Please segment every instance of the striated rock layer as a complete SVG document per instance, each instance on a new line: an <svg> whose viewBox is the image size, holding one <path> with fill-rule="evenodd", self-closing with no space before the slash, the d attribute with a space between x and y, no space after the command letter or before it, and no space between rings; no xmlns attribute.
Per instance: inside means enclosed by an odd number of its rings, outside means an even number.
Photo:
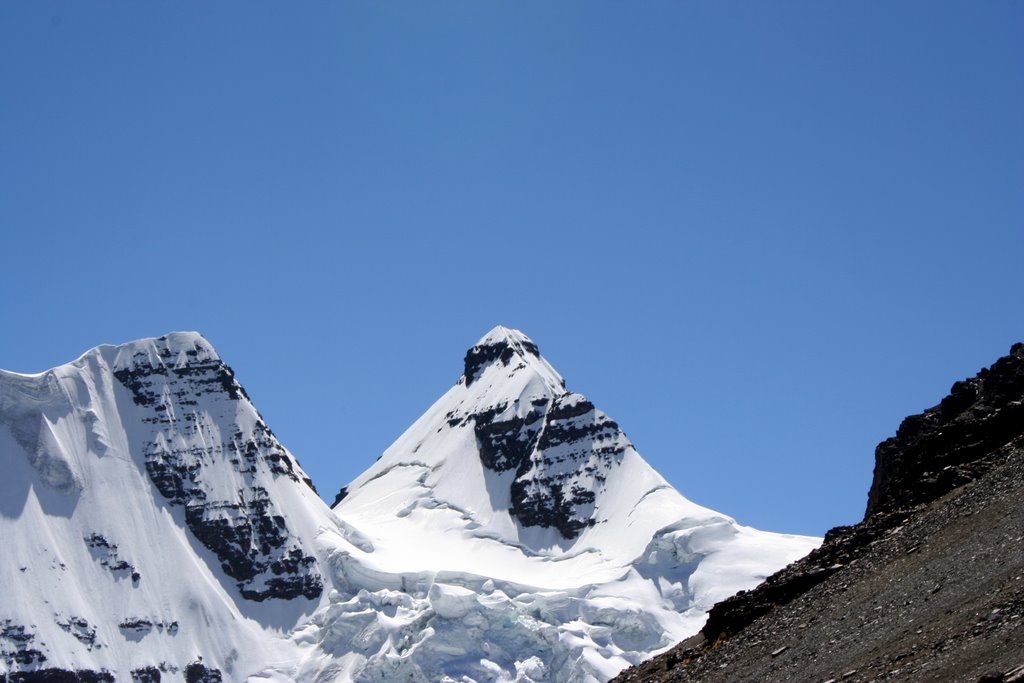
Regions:
<svg viewBox="0 0 1024 683"><path fill-rule="evenodd" d="M831 530L820 548L776 574L752 591L742 592L714 606L700 635L618 677L615 681L775 681L798 680L999 681L1024 680L1024 458L1024 345L1016 344L1008 355L967 381L957 382L942 403L902 422L896 436L879 444L865 521Z"/></svg>
<svg viewBox="0 0 1024 683"><path fill-rule="evenodd" d="M237 404L248 397L232 372L203 340L194 339L190 345L163 337L130 353L120 353L115 360L113 376L131 391L139 422L153 429L140 448L149 478L170 505L184 508L186 524L200 542L216 554L225 573L235 580L243 598L260 601L269 598L319 597L323 585L315 568L316 560L295 543L284 518L260 483L261 475L280 476L314 487L277 440L259 414L249 410L248 420L239 420ZM194 410L202 402L204 411ZM225 486L228 477L234 486Z"/></svg>
<svg viewBox="0 0 1024 683"><path fill-rule="evenodd" d="M0 582L6 589L0 604L0 681L115 680L237 680L275 659L301 657L301 649L276 632L316 609L324 588L314 541L320 527L334 524L332 515L313 490L295 459L280 445L215 350L197 333L177 333L158 338L94 349L72 363L32 376L0 371L0 538L4 538Z"/></svg>

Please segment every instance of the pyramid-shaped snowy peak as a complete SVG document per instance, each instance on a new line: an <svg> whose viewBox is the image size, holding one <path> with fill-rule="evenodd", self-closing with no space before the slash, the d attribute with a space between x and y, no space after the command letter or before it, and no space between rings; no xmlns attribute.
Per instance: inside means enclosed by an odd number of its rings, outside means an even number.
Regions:
<svg viewBox="0 0 1024 683"><path fill-rule="evenodd" d="M464 374L452 388L386 452L380 460L352 484L337 511L347 519L376 525L381 516L422 520L448 540L464 535L487 538L524 556L536 553L559 556L575 548L598 548L625 561L635 558L656 530L679 519L712 519L720 516L685 500L641 459L617 424L582 396L568 391L561 376L540 355L537 345L523 333L498 326L466 352ZM406 523L402 527L422 535L416 523Z"/></svg>
<svg viewBox="0 0 1024 683"><path fill-rule="evenodd" d="M714 538L715 552L757 546L761 559L740 567L724 562L714 570L721 580L711 591L716 595L751 583L813 547L814 539L767 535L736 525L732 519L686 500L642 459L617 424L582 395L567 390L563 379L540 354L537 345L522 332L497 326L468 350L461 378L366 471L346 488L335 510L340 517L373 535L379 561L438 571L457 569L536 586L561 587L617 579L648 552L652 540L679 528L689 537ZM731 551L721 555L737 559Z"/></svg>

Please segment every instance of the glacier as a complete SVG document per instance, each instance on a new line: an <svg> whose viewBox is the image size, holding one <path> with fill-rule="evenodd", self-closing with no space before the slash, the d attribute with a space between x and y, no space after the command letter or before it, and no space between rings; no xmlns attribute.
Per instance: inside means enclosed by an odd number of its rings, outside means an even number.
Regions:
<svg viewBox="0 0 1024 683"><path fill-rule="evenodd" d="M499 325L468 350L459 380L368 469L341 490L332 508L323 502L293 455L277 439L228 367L199 333L179 333L91 350L73 362L33 376L0 371L0 533L5 547L0 575L8 594L0 603L0 681L44 680L45 672L64 672L74 680L532 682L599 683L697 632L714 602L743 590L819 545L820 538L761 532L685 499L643 460L616 422L567 385L525 334Z"/></svg>

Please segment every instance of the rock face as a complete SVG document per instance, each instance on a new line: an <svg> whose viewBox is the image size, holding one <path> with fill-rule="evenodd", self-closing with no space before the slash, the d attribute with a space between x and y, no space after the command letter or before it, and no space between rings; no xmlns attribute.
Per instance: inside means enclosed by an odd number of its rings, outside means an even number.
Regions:
<svg viewBox="0 0 1024 683"><path fill-rule="evenodd" d="M988 456L1002 446L1020 437L1024 426L1024 344L1015 344L1007 356L1001 358L990 368L981 370L974 378L954 383L948 396L936 406L903 421L895 436L881 443L876 450L874 478L868 496L866 517L933 499L955 487L974 479L991 466Z"/></svg>
<svg viewBox="0 0 1024 683"><path fill-rule="evenodd" d="M448 421L448 427L473 427L482 464L495 473L516 472L510 488L512 514L523 526L557 529L565 540L574 540L583 529L595 525L595 489L602 486L611 471L619 466L627 448L633 447L616 423L598 410L583 396L567 391L563 380L550 386L548 394L536 396L522 410L506 401L478 408L466 415L453 415ZM465 360L465 372L459 381L469 388L490 364L506 368L511 373L528 371L528 364L543 362L536 344L524 336L507 332L487 336L468 351Z"/></svg>
<svg viewBox="0 0 1024 683"><path fill-rule="evenodd" d="M615 422L599 411L580 394L566 394L553 400L545 415L534 450L521 462L511 489L513 513L524 526L556 527L566 539L574 539L581 530L596 523L594 486L602 486L612 470L620 465L626 449L630 444Z"/></svg>
<svg viewBox="0 0 1024 683"><path fill-rule="evenodd" d="M489 335L468 350L465 357L464 366L463 380L468 387L477 379L484 369L495 362L499 362L502 366L507 367L512 360L518 357L522 361L529 357L540 359L539 349L534 343L523 335L502 334L498 335Z"/></svg>
<svg viewBox="0 0 1024 683"><path fill-rule="evenodd" d="M473 427L482 464L494 473L515 472L510 484L511 512L522 526L556 529L566 541L576 539L582 530L595 525L595 490L604 484L610 471L619 466L627 448L631 445L616 423L599 411L584 396L567 391L564 381L548 383L548 391L531 399L526 406L512 405L506 400L478 407L466 414L452 414L447 425L453 428ZM487 336L466 353L464 373L459 382L468 388L491 366L507 369L510 374L530 372L530 365L544 363L536 344L526 336L504 329Z"/></svg>
<svg viewBox="0 0 1024 683"><path fill-rule="evenodd" d="M905 420L894 437L879 445L865 521L830 531L821 547L774 575L752 591L741 592L713 606L699 636L615 679L622 681L850 680L949 681L1012 680L1014 668L1024 663L1019 644L1024 642L1024 375L1024 345L1018 344L1005 356L973 378L953 385L950 395L938 405Z"/></svg>

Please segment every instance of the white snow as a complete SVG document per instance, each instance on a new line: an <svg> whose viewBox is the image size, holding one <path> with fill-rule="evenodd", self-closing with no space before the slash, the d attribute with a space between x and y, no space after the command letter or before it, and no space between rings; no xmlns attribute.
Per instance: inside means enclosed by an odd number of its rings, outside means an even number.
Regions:
<svg viewBox="0 0 1024 683"><path fill-rule="evenodd" d="M211 345L194 332L91 350L74 362L34 376L0 372L0 535L4 546L0 583L13 588L0 603L0 622L25 626L50 667L107 669L119 680L130 680L132 668L166 663L163 680L183 680L183 667L197 658L223 672L226 681L412 681L599 682L697 632L713 603L755 583L815 547L821 539L759 532L687 500L650 467L608 418L597 409L576 418L594 437L573 443L553 441L526 466L499 472L484 465L473 417L490 410L497 420L525 420L560 401L570 411L587 407L521 332L498 326L476 344L512 349L512 358L485 363L471 381L460 379L368 469L348 486L348 494L332 512L304 483L259 466L242 473L219 444L259 430L260 417L246 397L228 402L216 394L176 396L170 383L161 390L168 421L154 424L113 372L144 362L170 369L218 359ZM234 500L243 487L262 486L298 548L314 558L325 586L319 600L244 600L216 556L189 531L182 507L169 504L146 473L146 446L201 452L206 495L212 500ZM595 494L576 508L596 521L570 539L553 527L527 526L514 514L510 486L521 475L526 491L543 491L547 475ZM10 658L17 644L0 636L0 673L19 670Z"/></svg>
<svg viewBox="0 0 1024 683"><path fill-rule="evenodd" d="M479 680L602 681L699 630L708 608L720 599L760 582L764 577L817 546L819 539L771 534L739 526L729 518L688 501L647 465L620 432L607 442L624 446L624 454L602 484L582 476L579 480L597 492L592 509L599 522L568 540L555 528L525 527L510 513L509 487L516 471L497 473L483 465L473 427L454 421L496 408L497 420L527 416L535 401L564 397L563 405L575 406L586 399L566 392L562 378L547 362L523 349L533 343L519 331L496 327L477 346L506 342L518 351L509 363L492 362L470 385L461 379L388 449L380 460L354 481L334 512L364 533L375 550L371 554L340 549L333 554L336 584L373 595L381 583L413 596L409 607L434 631L420 646L403 652L387 648L367 657L364 672L375 670L378 659L397 656L414 662L423 681L443 673ZM501 643L503 657L477 651L489 664L466 664L466 656L430 647L431 640L461 634L460 642ZM579 447L563 444L549 450L550 470L562 475L571 461L559 459L565 450ZM404 643L412 634L399 628L394 642ZM526 664L540 652L543 669Z"/></svg>

